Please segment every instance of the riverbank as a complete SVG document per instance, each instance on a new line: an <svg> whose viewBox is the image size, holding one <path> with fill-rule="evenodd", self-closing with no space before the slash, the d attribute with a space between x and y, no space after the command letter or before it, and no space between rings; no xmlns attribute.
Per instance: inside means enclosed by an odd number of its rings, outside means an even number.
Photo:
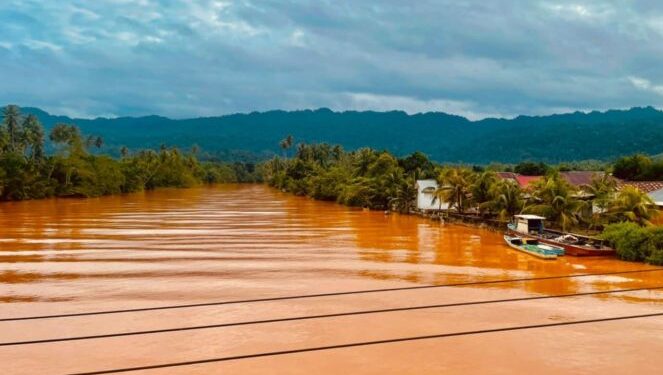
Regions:
<svg viewBox="0 0 663 375"><path fill-rule="evenodd" d="M501 166L490 167L453 165L436 165L419 152L400 159L387 152L365 148L350 152L343 151L340 147L323 144L299 144L294 157L285 159L275 158L263 165L264 179L269 185L290 193L352 206L384 211L408 213L421 208L421 199L431 200L425 207L445 206L444 215L450 219L482 226L499 226L521 212L545 217L547 227L566 233L596 234L596 228L604 228L624 222L633 222L640 226L649 226L658 212L654 203L646 193L631 185L618 187L617 182L611 175L602 171L590 174L585 182L572 184L560 172L563 168L525 162L512 168L524 173L542 170L545 175L540 175L523 185ZM622 243L614 242L618 256L628 260L645 260L656 263L663 262L663 243L648 241L637 253L650 254L661 252L661 256L630 257ZM476 211L476 216L463 213ZM422 188L420 182L430 182Z"/></svg>

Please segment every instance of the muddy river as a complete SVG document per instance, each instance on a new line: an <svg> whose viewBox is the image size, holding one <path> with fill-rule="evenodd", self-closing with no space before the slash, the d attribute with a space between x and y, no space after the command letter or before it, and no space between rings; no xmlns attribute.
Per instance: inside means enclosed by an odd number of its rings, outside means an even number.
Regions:
<svg viewBox="0 0 663 375"><path fill-rule="evenodd" d="M539 260L506 247L499 232L454 225L444 225L413 216L388 215L288 195L260 185L228 185L193 189L169 190L94 199L48 200L0 204L0 374L28 374L114 373L120 370L148 374L427 374L510 373L565 374L658 374L662 369L657 355L663 352L663 315L604 321L598 319L663 313L663 288L663 272L651 266L614 260L565 257L552 261ZM450 284L433 288L411 287ZM567 325L559 323L593 321Z"/></svg>

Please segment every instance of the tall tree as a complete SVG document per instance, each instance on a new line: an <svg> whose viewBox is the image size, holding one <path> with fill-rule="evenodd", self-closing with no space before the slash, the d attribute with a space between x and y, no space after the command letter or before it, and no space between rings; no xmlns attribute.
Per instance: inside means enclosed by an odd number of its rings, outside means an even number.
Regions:
<svg viewBox="0 0 663 375"><path fill-rule="evenodd" d="M85 146L79 130L75 125L70 125L59 123L54 126L49 136L50 140L57 144L67 144L70 156L75 155L81 156L86 154Z"/></svg>
<svg viewBox="0 0 663 375"><path fill-rule="evenodd" d="M287 137L280 141L279 145L281 149L282 149L284 154L284 158L287 158L287 152L293 145L294 140L292 135L288 135Z"/></svg>
<svg viewBox="0 0 663 375"><path fill-rule="evenodd" d="M522 192L517 182L509 179L504 179L498 181L491 186L489 192L491 199L480 206L482 208L497 214L499 220L505 221L509 219L514 215L518 213L522 210L524 203L522 196Z"/></svg>
<svg viewBox="0 0 663 375"><path fill-rule="evenodd" d="M617 188L617 181L613 177L606 173L602 173L600 174L595 174L589 184L581 186L582 190L587 193L593 195L593 203L601 214L606 211L613 198Z"/></svg>
<svg viewBox="0 0 663 375"><path fill-rule="evenodd" d="M21 116L19 107L15 105L8 105L3 112L4 117L3 124L5 125L8 135L8 145L10 152L16 152L19 144L21 136Z"/></svg>
<svg viewBox="0 0 663 375"><path fill-rule="evenodd" d="M608 214L613 220L622 221L631 221L641 225L651 225L651 219L655 217L658 213L653 201L648 195L635 187L629 186L624 186L619 192L616 197L611 203L608 209Z"/></svg>
<svg viewBox="0 0 663 375"><path fill-rule="evenodd" d="M23 137L26 144L30 149L30 159L34 162L41 160L44 156L44 129L35 115L28 115L23 122Z"/></svg>
<svg viewBox="0 0 663 375"><path fill-rule="evenodd" d="M552 222L556 224L564 231L579 223L581 211L585 207L585 203L575 197L576 190L557 173L553 173L538 181L533 184L533 203L525 207L525 211L540 214L546 217Z"/></svg>
<svg viewBox="0 0 663 375"><path fill-rule="evenodd" d="M472 184L470 188L472 202L477 206L478 206L480 211L483 212L483 208L482 204L491 200L492 198L490 189L496 183L498 178L495 172L489 171L484 171L477 175Z"/></svg>
<svg viewBox="0 0 663 375"><path fill-rule="evenodd" d="M445 168L438 178L440 185L434 194L434 200L439 199L450 204L450 208L455 208L458 213L463 213L469 205L471 194L470 190L475 179L475 174L469 169L461 167Z"/></svg>

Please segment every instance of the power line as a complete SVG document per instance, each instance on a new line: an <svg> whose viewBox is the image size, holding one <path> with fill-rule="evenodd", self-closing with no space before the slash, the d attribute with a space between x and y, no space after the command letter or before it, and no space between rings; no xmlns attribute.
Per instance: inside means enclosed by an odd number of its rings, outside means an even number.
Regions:
<svg viewBox="0 0 663 375"><path fill-rule="evenodd" d="M25 341L7 342L0 343L0 347L5 346L15 346L59 342L74 341L120 337L174 332L220 328L249 325L306 320L337 317L383 313L440 308L512 302L582 296L608 294L629 292L647 290L663 289L663 286L655 287L626 289L607 291L600 291L558 295L525 297L506 299L477 301L430 305L381 309L375 310L365 310L349 312L315 315L249 321L173 328L106 334L34 340Z"/></svg>
<svg viewBox="0 0 663 375"><path fill-rule="evenodd" d="M250 354L180 362L176 362L134 367L121 368L106 370L68 374L71 375L97 375L166 368L186 366L239 360L275 356L320 351L366 346L424 340L483 334L512 331L574 325L652 317L663 316L663 313L652 313L647 314L623 316L595 319L561 322L489 329L429 335L370 341L359 342L297 349Z"/></svg>
<svg viewBox="0 0 663 375"><path fill-rule="evenodd" d="M624 274L662 271L663 268L652 269L610 272L608 273L594 273L532 278L506 279L471 282L416 286L351 291L323 293L291 296L271 297L252 299L224 301L201 303L163 306L136 308L100 311L46 315L6 318L0 319L0 322L61 318L101 315L176 309L250 303L278 301L347 295L413 290L448 287L497 284L515 282L519 282L573 278Z"/></svg>

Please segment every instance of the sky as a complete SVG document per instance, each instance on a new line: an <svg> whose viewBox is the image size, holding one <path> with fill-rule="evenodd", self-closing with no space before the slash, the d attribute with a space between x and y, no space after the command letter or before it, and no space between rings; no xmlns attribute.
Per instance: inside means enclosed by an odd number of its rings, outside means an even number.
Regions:
<svg viewBox="0 0 663 375"><path fill-rule="evenodd" d="M4 0L0 2L0 103L36 106L50 112L77 117L159 115L182 118L276 109L292 110L325 107L335 110L402 110L409 113L443 111L474 119L646 106L663 107L663 2L657 1L418 0L414 1L390 0L263 0L259 1L181 0Z"/></svg>

